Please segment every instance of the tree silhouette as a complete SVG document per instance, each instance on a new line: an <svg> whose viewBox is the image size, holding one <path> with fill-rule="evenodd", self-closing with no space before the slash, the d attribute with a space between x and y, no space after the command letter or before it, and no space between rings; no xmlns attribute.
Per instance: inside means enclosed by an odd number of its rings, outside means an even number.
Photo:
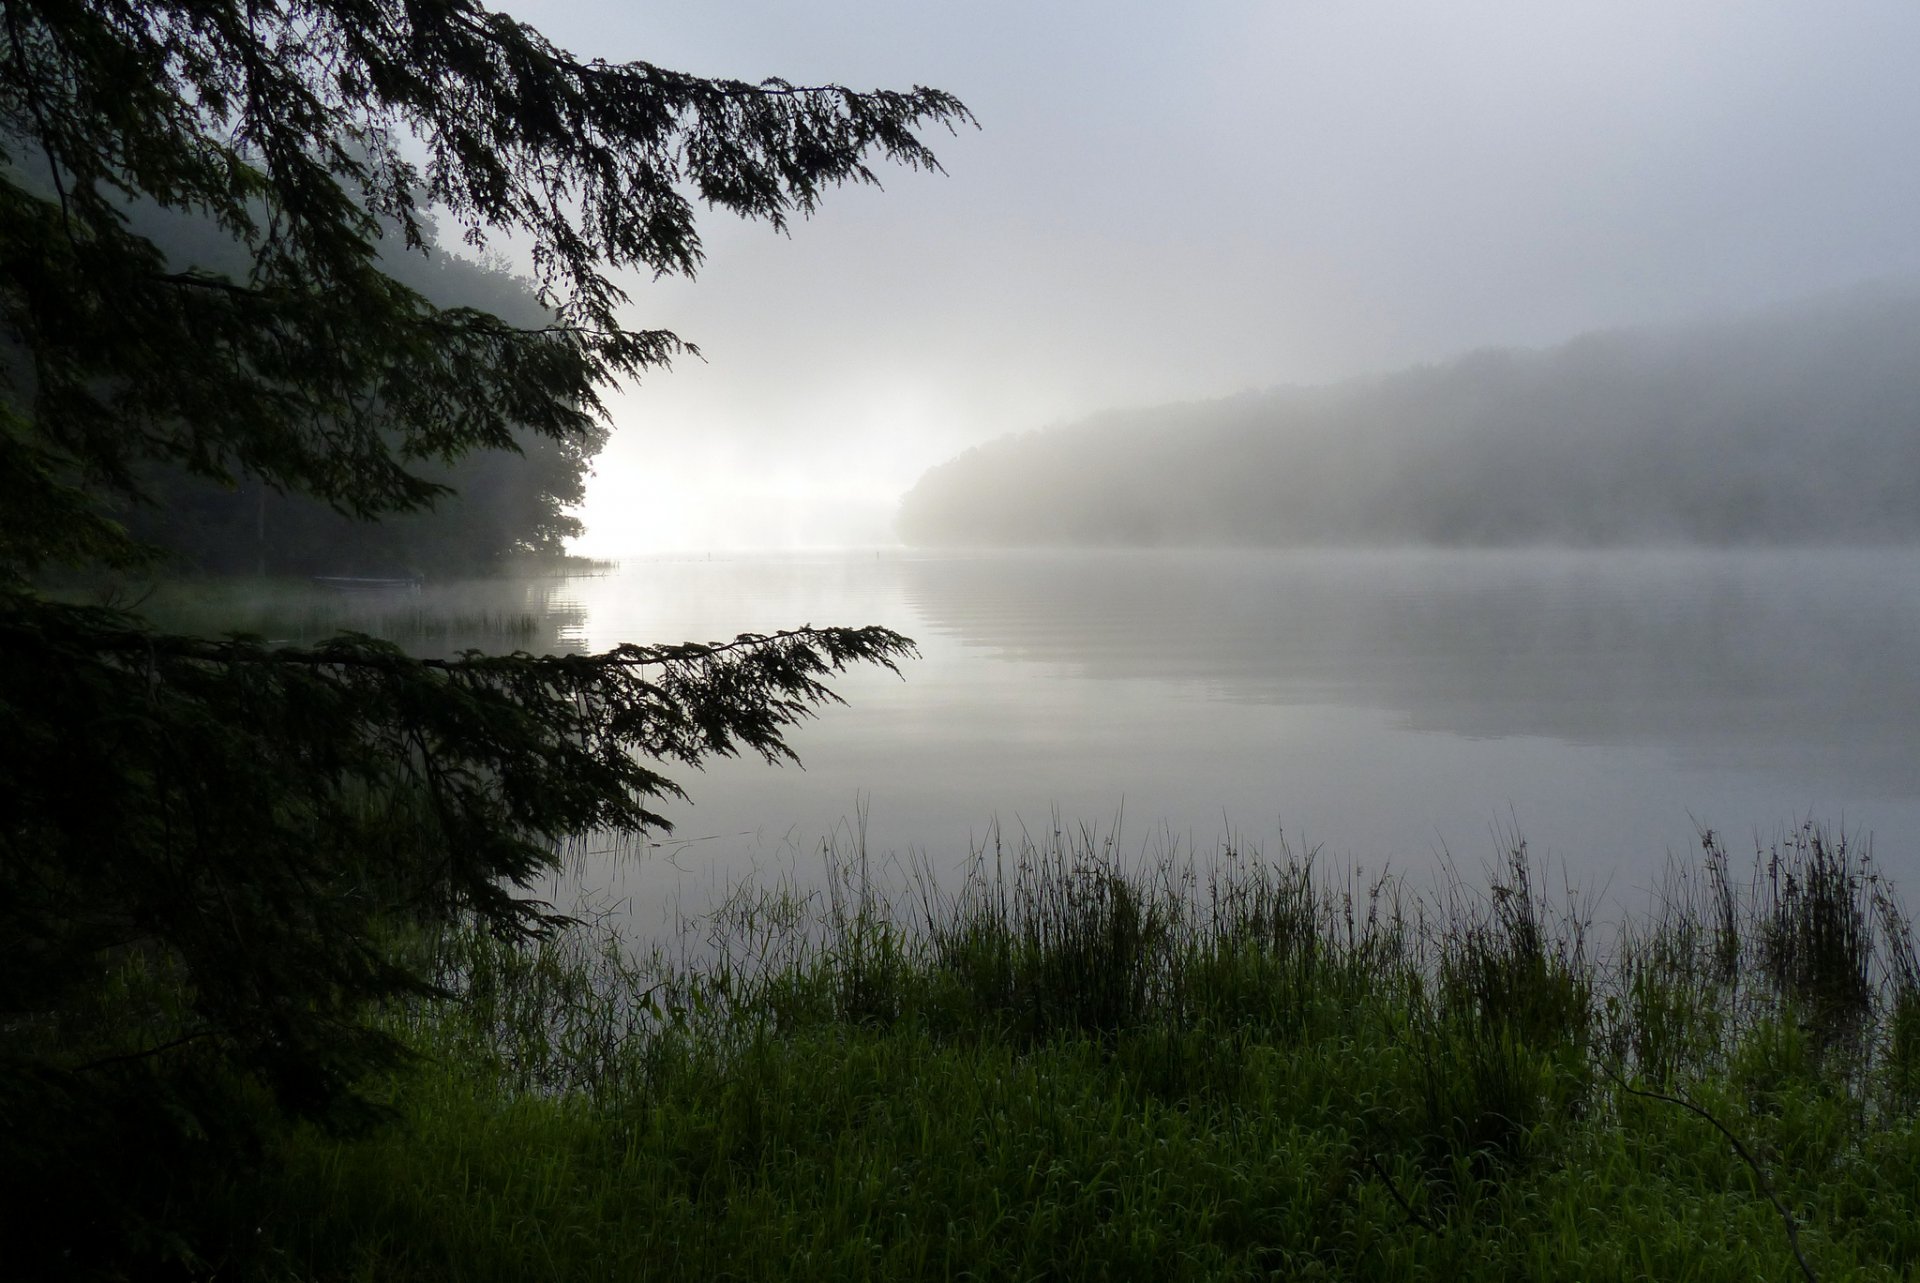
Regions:
<svg viewBox="0 0 1920 1283"><path fill-rule="evenodd" d="M692 274L701 262L698 205L785 227L837 184L874 182L873 164L938 168L920 134L972 120L950 94L703 79L640 63L585 62L474 0L0 0L0 726L0 1144L12 1266L75 1273L197 1259L217 1250L180 1208L194 1174L258 1158L262 1129L291 1114L344 1125L363 1114L353 1084L402 1053L366 1016L372 1003L433 990L428 975L381 942L399 920L462 921L511 939L542 932L552 914L517 891L552 866L561 834L662 825L651 803L678 791L657 764L739 752L790 756L782 733L832 694L822 680L852 663L893 663L911 643L886 629L810 629L713 645L622 647L598 656L419 659L357 635L302 649L161 635L130 614L55 603L34 587L57 566L136 565L151 554L114 517L158 466L310 496L361 519L420 510L447 492L431 471L476 450L514 450L518 434L575 448L604 430L600 389L694 350L676 334L626 326L617 271ZM422 251L429 216L477 249L508 236L529 247L544 324L525 326L475 307L437 307L382 266L381 240ZM207 222L244 253L239 268L160 247L129 220L135 205Z"/></svg>

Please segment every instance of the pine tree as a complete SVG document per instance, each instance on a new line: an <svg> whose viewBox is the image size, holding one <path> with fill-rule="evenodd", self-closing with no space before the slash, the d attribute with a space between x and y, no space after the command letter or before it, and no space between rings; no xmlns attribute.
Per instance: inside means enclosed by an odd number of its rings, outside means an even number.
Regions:
<svg viewBox="0 0 1920 1283"><path fill-rule="evenodd" d="M594 656L419 659L358 635L307 648L163 635L128 613L55 603L34 587L54 567L138 565L148 554L113 517L157 466L314 497L360 519L418 510L444 494L428 471L478 449L513 449L516 432L576 447L604 429L601 389L694 350L676 334L626 326L617 271L692 274L700 263L699 205L785 227L837 184L874 182L873 164L938 169L922 133L972 119L951 95L696 78L642 63L585 62L474 0L0 0L0 792L0 1214L32 1234L6 1234L12 1263L82 1270L207 1255L179 1201L179 1182L257 1153L264 1120L303 1117L346 1126L363 1113L354 1084L403 1053L367 1017L375 1003L434 992L431 977L380 943L399 922L462 923L514 940L551 928L552 912L520 892L552 867L557 839L583 830L662 828L656 802L679 792L661 766L738 752L789 757L784 732L832 694L823 681L852 663L893 664L911 644L885 628L807 629L716 645L626 646ZM510 237L528 247L547 324L526 329L478 308L436 307L381 267L382 236L420 251L429 216L479 250ZM207 221L245 250L243 271L165 252L128 223L135 206Z"/></svg>

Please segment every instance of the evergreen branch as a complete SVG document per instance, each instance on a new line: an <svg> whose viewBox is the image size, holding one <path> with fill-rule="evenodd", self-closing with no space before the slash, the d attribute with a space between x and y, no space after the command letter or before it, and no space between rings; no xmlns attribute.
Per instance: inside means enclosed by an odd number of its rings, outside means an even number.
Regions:
<svg viewBox="0 0 1920 1283"><path fill-rule="evenodd" d="M447 320L446 313L455 309L432 308L427 314L395 317L396 321L448 333L508 334L531 337L555 335L605 341L671 347L690 355L699 356L699 349L668 330L637 330L568 324L533 326L518 325L485 311L462 308L486 319L483 326L466 325ZM283 289L269 289L243 284L204 271L149 273L149 279L162 284L186 288L205 289L261 305L283 304L298 295Z"/></svg>
<svg viewBox="0 0 1920 1283"><path fill-rule="evenodd" d="M770 648L823 646L827 665L832 671L841 671L851 662L874 662L898 674L897 660L918 656L911 638L877 625L858 628L815 628L810 626L766 634L743 634L724 642L645 646L629 644L596 655L496 656L470 654L451 659L408 656L397 651L318 647L271 646L243 638L220 640L149 632L129 627L107 629L89 638L89 644L102 652L127 651L221 664L282 664L391 672L422 669L448 673L496 672L506 665L531 671L567 672L648 668L692 664ZM358 643L376 640L348 632L341 637Z"/></svg>
<svg viewBox="0 0 1920 1283"><path fill-rule="evenodd" d="M209 1028L202 1028L160 1044L135 1051L101 1058L73 1066L70 1072L77 1074L95 1072L109 1066L148 1059L200 1040L218 1035L220 1031Z"/></svg>
<svg viewBox="0 0 1920 1283"><path fill-rule="evenodd" d="M14 8L10 4L4 6L9 43L24 100L34 121L61 212L63 228L70 241L73 237L71 208L66 185L53 141L53 136L25 56L25 43Z"/></svg>
<svg viewBox="0 0 1920 1283"><path fill-rule="evenodd" d="M552 68L580 78L611 72L638 76L682 92L695 89L720 98L742 100L830 98L843 101L851 97L906 97L951 121L978 126L977 117L952 94L917 86L906 96L892 90L867 95L833 82L797 86L777 77L755 82L732 79L707 80L668 71L641 61L613 64L598 61L582 62L542 39L532 28L503 13L493 13L478 5L451 10L446 16L450 22L498 50L516 54L538 49ZM519 43L505 40L495 24L508 25L520 39ZM481 13L494 20L493 24L476 20L471 14Z"/></svg>
<svg viewBox="0 0 1920 1283"><path fill-rule="evenodd" d="M0 1084L17 1181L6 1210L33 1226L16 1273L139 1278L213 1248L177 1209L269 1163L261 1137L288 1116L334 1125L372 1108L357 1086L408 1053L370 1014L384 1003L447 995L429 970L391 947L393 930L458 925L521 945L562 919L529 893L574 833L669 830L660 801L685 795L657 766L747 752L795 762L785 732L838 697L824 680L858 662L896 668L913 643L887 628L792 630L701 645L621 646L600 655L414 657L364 634L297 648L158 633L127 613L47 602L29 586L48 565L128 565L173 536L216 483L255 478L259 488L220 497L266 564L269 498L303 520L421 511L455 489L514 514L511 541L556 540L607 427L602 388L696 349L671 333L623 327L618 269L691 273L703 258L695 202L781 227L839 183L874 183L873 161L939 170L920 130L974 120L952 96L700 79L644 65L584 63L474 0L4 0L0 144L23 161L0 175L0 377L21 395L0 400L0 961L0 1013L28 1004L52 1019L0 1023ZM531 242L531 284L489 269L382 258L396 230L410 250L437 244L428 209L444 210L475 248L496 232ZM75 1068L73 1060L134 1041L120 1021L149 1016L122 980L153 988L192 1033ZM536 480L499 487L494 466L532 469ZM427 148L416 164L392 143L404 130ZM52 187L27 165L36 146L53 168ZM235 522L208 521L230 556ZM444 306L442 293L478 295L484 306ZM129 1136L156 1161L126 1163ZM205 1037L204 1055L162 1054Z"/></svg>

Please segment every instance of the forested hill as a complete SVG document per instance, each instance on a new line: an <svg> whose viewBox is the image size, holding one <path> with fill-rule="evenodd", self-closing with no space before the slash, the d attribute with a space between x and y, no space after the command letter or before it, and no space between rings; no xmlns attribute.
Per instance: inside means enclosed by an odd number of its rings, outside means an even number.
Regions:
<svg viewBox="0 0 1920 1283"><path fill-rule="evenodd" d="M1104 414L1075 425L1010 437L973 449L927 472L904 500L898 528L907 542L928 545L1304 545L1888 542L1920 540L1920 283L1864 287L1732 322L1594 334L1545 351L1480 351L1447 363L1322 387L1288 388L1213 401Z"/></svg>
<svg viewBox="0 0 1920 1283"><path fill-rule="evenodd" d="M582 525L567 509L582 499L585 479L605 433L560 442L522 429L514 434L518 450L473 450L454 461L415 459L414 470L453 491L422 511L386 515L379 521L358 520L307 494L287 493L250 478L226 485L178 465L150 464L138 478L148 502L123 507L119 518L137 538L168 551L172 567L220 572L395 575L481 572L516 554L558 555ZM382 271L441 308L477 308L515 326L534 329L552 322L530 284L501 266L473 262L435 243L430 225L428 253L405 250L395 236L383 248ZM162 250L177 269L196 267L244 280L250 260L246 251L208 220L166 213L146 203L129 209L130 224Z"/></svg>

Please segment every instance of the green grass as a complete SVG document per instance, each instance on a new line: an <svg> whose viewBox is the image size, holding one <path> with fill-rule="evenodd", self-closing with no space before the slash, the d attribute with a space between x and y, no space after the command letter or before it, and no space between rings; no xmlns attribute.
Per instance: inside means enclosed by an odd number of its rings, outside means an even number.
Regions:
<svg viewBox="0 0 1920 1283"><path fill-rule="evenodd" d="M1710 834L1699 867L1675 876L1658 915L1598 932L1570 904L1543 897L1522 844L1485 888L1454 884L1433 903L1392 882L1357 887L1291 855L1131 868L1085 839L982 855L959 891L880 896L855 858L816 897L775 890L739 896L722 912L716 953L696 966L636 955L591 926L522 953L467 938L446 941L444 966L466 1001L395 1014L424 1059L385 1086L397 1123L358 1140L292 1135L277 1179L229 1192L234 1272L300 1279L1265 1279L1784 1279L1802 1277L1781 1209L1817 1278L1909 1278L1920 1268L1920 1113L1916 1113L1916 976L1912 941L1892 894L1848 844L1810 828L1787 837L1740 887Z"/></svg>

